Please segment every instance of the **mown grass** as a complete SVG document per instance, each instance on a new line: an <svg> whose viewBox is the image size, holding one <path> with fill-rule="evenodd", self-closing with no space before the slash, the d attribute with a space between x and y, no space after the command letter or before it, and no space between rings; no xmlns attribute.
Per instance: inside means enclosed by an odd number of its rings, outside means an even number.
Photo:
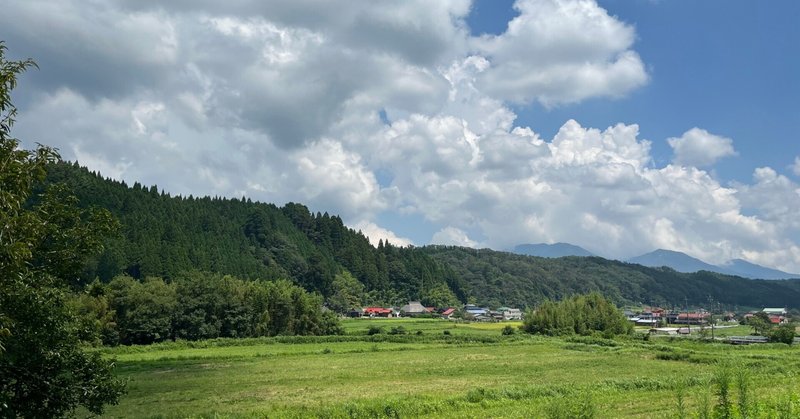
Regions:
<svg viewBox="0 0 800 419"><path fill-rule="evenodd" d="M709 388L718 361L734 362L751 372L755 397L772 398L776 388L797 389L800 366L800 349L783 345L757 345L744 347L685 340L653 339L649 341L634 338L611 340L591 337L549 338L518 334L501 337L502 324L460 324L438 320L384 319L345 321L346 336L310 338L274 338L173 343L143 347L106 349L106 354L117 358L117 373L129 379L128 396L107 411L108 416L127 417L556 417L591 406L597 417L669 417L674 411L676 389L686 387L686 406L694 407ZM406 335L366 335L366 330L373 325L384 326L386 331L402 324Z"/></svg>

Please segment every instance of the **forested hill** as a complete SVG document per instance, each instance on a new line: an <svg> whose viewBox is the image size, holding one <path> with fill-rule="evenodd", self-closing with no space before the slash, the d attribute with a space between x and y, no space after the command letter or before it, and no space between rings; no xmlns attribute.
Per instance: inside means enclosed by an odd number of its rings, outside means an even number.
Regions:
<svg viewBox="0 0 800 419"><path fill-rule="evenodd" d="M583 257L541 258L482 249L445 246L429 246L419 249L455 271L475 299L490 306L509 305L524 306L547 299L558 299L578 293L598 291L618 304L640 303L664 306L683 306L687 301L689 305L709 307L718 303L730 309L737 307L800 307L800 280L774 281L754 280L703 271L695 273L681 273L668 268L653 268L595 257Z"/></svg>
<svg viewBox="0 0 800 419"><path fill-rule="evenodd" d="M107 209L121 222L120 235L108 239L105 251L86 267L83 280L98 277L105 282L122 272L138 279L151 276L169 279L188 270L208 271L252 279L290 279L311 291L317 291L327 297L333 295L337 274L346 270L364 285L364 290L348 290L357 298L377 303L393 303L415 298L438 305L456 304L467 297L457 277L423 253L389 244L373 247L364 235L346 227L338 216L318 213L313 215L304 205L291 203L282 207L240 199L181 197L163 193L155 186L131 185L104 178L75 164L62 162L49 167L46 183L65 183L77 197L81 206L99 206Z"/></svg>
<svg viewBox="0 0 800 419"><path fill-rule="evenodd" d="M557 299L577 293L598 290L619 304L632 303L708 305L710 299L727 306L800 306L800 281L757 281L706 272L684 274L668 269L651 268L593 257L540 258L486 250L436 246L404 248L382 243L375 249L364 235L346 227L338 216L310 212L304 205L291 203L282 207L239 199L182 197L161 193L156 186L129 185L104 178L74 164L62 162L51 166L46 183L65 183L77 197L81 206L98 206L108 209L120 222L119 234L108 239L105 251L85 268L83 281L99 277L103 282L123 273L140 279L150 276L171 279L186 271L197 270L233 275L246 279L289 279L311 291L317 291L340 308L370 304L398 304L418 299L427 305L453 305L470 300L490 306L508 305L530 307L546 299ZM358 280L354 283L348 272Z"/></svg>

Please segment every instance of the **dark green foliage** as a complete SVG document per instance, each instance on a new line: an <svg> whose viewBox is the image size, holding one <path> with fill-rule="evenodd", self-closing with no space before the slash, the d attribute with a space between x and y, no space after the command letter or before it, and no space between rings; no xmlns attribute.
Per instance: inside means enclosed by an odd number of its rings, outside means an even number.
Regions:
<svg viewBox="0 0 800 419"><path fill-rule="evenodd" d="M399 305L413 299L436 307L457 306L471 298L482 305L532 307L548 299L559 300L574 294L597 291L618 304L639 303L667 306L677 303L704 304L710 294L725 306L796 306L800 300L800 280L778 281L757 281L707 272L684 274L669 269L651 268L593 257L538 258L493 251L441 246L403 248L381 241L375 249L364 235L346 227L338 216L311 212L302 204L290 203L283 207L237 199L174 197L137 184L130 187L123 183L105 179L74 164L59 163L50 168L47 183L65 182L79 198L79 205L105 207L121 221L121 235L107 237L104 252L85 266L81 278L87 282L97 277L106 282L123 272L139 280L151 276L170 280L191 269L234 275L240 278L287 278L307 289L322 294L334 310L342 312L362 304Z"/></svg>
<svg viewBox="0 0 800 419"><path fill-rule="evenodd" d="M114 279L109 285L110 307L115 311L117 328L121 343L128 344L132 343L145 344L156 342L172 337L173 327L173 322L178 304L177 296L174 284L167 284L158 278L148 278L142 282L127 276L122 276Z"/></svg>
<svg viewBox="0 0 800 419"><path fill-rule="evenodd" d="M772 326L770 319L767 313L761 312L757 312L746 321L746 324L750 325L758 335L768 336Z"/></svg>
<svg viewBox="0 0 800 419"><path fill-rule="evenodd" d="M798 307L800 303L800 280L773 281L753 280L708 272L680 273L670 269L652 268L594 257L541 258L494 251L487 249L479 250L449 246L427 246L418 249L453 271L462 281L462 287L481 304L496 307L504 305L515 307L532 307L546 300L560 300L575 294L596 291L617 304L643 304L669 307L686 302L690 305L702 306L708 303L708 295L732 310L736 306L775 306Z"/></svg>
<svg viewBox="0 0 800 419"><path fill-rule="evenodd" d="M332 285L332 293L328 299L328 307L333 310L339 313L347 313L352 310L356 310L360 311L366 301L364 285L351 275L347 270L334 277Z"/></svg>
<svg viewBox="0 0 800 419"><path fill-rule="evenodd" d="M319 335L340 334L342 331L334 314L322 311L322 298L317 294L312 294L287 281L245 281L229 276L194 271L180 275L170 282L150 277L141 282L129 276L118 276L106 285L94 285L103 290L93 293L82 293L73 297L74 305L82 307L84 319L107 319L97 327L109 329L104 335L112 337L102 343L147 344L172 339L196 340L223 337L229 338L286 335Z"/></svg>
<svg viewBox="0 0 800 419"><path fill-rule="evenodd" d="M547 301L542 304L533 312L527 314L522 328L527 332L550 335L569 335L573 334L586 335L598 332L611 336L619 334L627 334L632 331L632 327L623 314L610 302L597 292L586 295L580 295L557 302Z"/></svg>
<svg viewBox="0 0 800 419"><path fill-rule="evenodd" d="M770 342L775 342L788 344L792 344L794 340L795 334L795 324L783 324L774 327L770 330L768 334Z"/></svg>
<svg viewBox="0 0 800 419"><path fill-rule="evenodd" d="M121 222L120 234L107 237L104 252L84 266L82 279L90 281L97 277L106 282L123 273L140 280L146 277L158 277L171 280L192 269L230 275L246 279L289 279L309 291L315 291L326 297L338 312L367 303L394 305L417 299L436 306L458 305L467 298L467 293L459 277L452 271L417 249L396 247L387 242L375 249L364 235L347 227L338 216L310 212L303 204L287 203L283 208L239 199L176 197L136 184L129 188L125 183L106 179L74 164L58 163L49 168L47 181L37 187L43 190L48 184L61 182L68 185L78 198L80 206L99 206L107 209Z"/></svg>
<svg viewBox="0 0 800 419"><path fill-rule="evenodd" d="M370 326L367 331L367 334L370 335L375 335L384 333L384 331L383 327L375 326Z"/></svg>
<svg viewBox="0 0 800 419"><path fill-rule="evenodd" d="M405 327L401 326L395 326L390 329L389 334L392 335L403 335L407 333Z"/></svg>
<svg viewBox="0 0 800 419"><path fill-rule="evenodd" d="M513 327L509 325L506 325L502 330L501 334L505 336L512 335L513 335L516 333L516 329Z"/></svg>
<svg viewBox="0 0 800 419"><path fill-rule="evenodd" d="M65 287L75 280L87 257L101 249L101 238L115 227L107 211L94 209L81 209L75 206L75 199L57 184L34 192L32 186L44 178L46 166L59 158L55 150L42 146L32 151L19 149L19 142L9 135L16 111L10 100L10 93L16 83L16 75L32 65L32 61L12 62L4 60L5 46L0 41L0 417L62 417L81 406L95 414L102 413L104 405L116 403L123 392L123 383L113 378L111 371L112 364L95 353L83 352L79 338L86 333L72 307L65 303Z"/></svg>

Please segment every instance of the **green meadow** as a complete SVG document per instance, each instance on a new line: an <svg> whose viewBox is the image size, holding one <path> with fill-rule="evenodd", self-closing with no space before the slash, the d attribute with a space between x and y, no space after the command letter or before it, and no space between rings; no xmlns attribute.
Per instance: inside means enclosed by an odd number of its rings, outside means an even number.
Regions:
<svg viewBox="0 0 800 419"><path fill-rule="evenodd" d="M781 344L739 346L688 339L628 337L611 340L592 337L553 338L520 334L505 336L500 333L509 323L460 323L431 319L359 319L343 321L345 336L227 339L193 342L177 342L103 349L104 355L116 359L116 373L128 380L128 391L119 405L110 407L105 414L110 417L316 417L340 418L405 417L548 417L679 417L678 394L682 394L683 409L691 415L717 403L720 370L748 376L751 417L770 417L800 414L800 347Z"/></svg>

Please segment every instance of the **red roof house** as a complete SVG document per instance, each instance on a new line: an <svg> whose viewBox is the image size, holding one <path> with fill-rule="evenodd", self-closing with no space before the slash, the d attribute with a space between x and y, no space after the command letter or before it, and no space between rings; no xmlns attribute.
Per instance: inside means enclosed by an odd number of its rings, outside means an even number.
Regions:
<svg viewBox="0 0 800 419"><path fill-rule="evenodd" d="M392 310L387 308L379 307L366 307L363 311L365 315L372 317L391 317Z"/></svg>

